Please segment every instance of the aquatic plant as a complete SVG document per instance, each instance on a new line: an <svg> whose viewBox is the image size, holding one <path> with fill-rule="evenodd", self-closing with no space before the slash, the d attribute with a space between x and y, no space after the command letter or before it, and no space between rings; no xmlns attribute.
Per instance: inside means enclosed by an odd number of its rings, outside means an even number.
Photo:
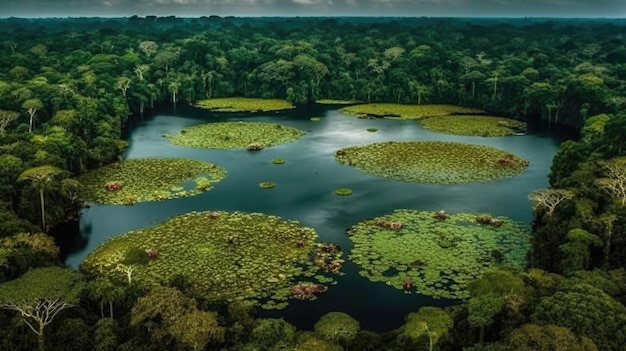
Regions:
<svg viewBox="0 0 626 351"><path fill-rule="evenodd" d="M320 99L315 101L317 104L334 105L339 105L356 104L360 101L348 100L326 99Z"/></svg>
<svg viewBox="0 0 626 351"><path fill-rule="evenodd" d="M458 135L463 135L489 137L496 137L510 135L526 131L526 123L519 121L502 117L486 116L452 115L451 116L423 118L419 122L422 127L435 132Z"/></svg>
<svg viewBox="0 0 626 351"><path fill-rule="evenodd" d="M321 117L311 117L310 120L314 122L316 122L321 121Z"/></svg>
<svg viewBox="0 0 626 351"><path fill-rule="evenodd" d="M191 196L210 190L214 184L225 178L226 171L214 164L195 160L183 159L154 158L152 159L133 159L111 164L92 171L78 178L82 186L80 197L86 201L108 204L118 204L131 205L138 202L163 200ZM109 179L118 179L113 182Z"/></svg>
<svg viewBox="0 0 626 351"><path fill-rule="evenodd" d="M252 98L234 97L232 98L216 98L198 101L194 106L201 108L221 112L255 112L278 111L294 108L291 104L285 100L275 99L264 99Z"/></svg>
<svg viewBox="0 0 626 351"><path fill-rule="evenodd" d="M338 269L328 269L342 263L341 251L337 245L316 243L317 235L314 229L302 226L296 221L285 220L277 216L255 213L208 211L189 213L173 217L151 228L136 230L113 237L90 253L81 265L81 270L89 275L106 276L111 279L126 280L126 274L119 270L120 265L133 270L132 283L148 286L165 285L174 277L182 276L188 284L191 293L211 303L225 303L243 300L262 304L262 308L284 308L290 298L309 298L326 290L325 284L331 284ZM143 262L125 260L128 252L139 251L147 260ZM147 259L144 248L158 249L158 259ZM301 288L302 292L294 291L294 286Z"/></svg>
<svg viewBox="0 0 626 351"><path fill-rule="evenodd" d="M356 116L362 119L384 117L394 117L406 119L418 119L426 117L456 115L477 114L484 114L483 110L452 105L412 105L388 103L374 103L370 104L364 104L347 106L339 110L347 114Z"/></svg>
<svg viewBox="0 0 626 351"><path fill-rule="evenodd" d="M335 189L335 194L338 195L343 196L347 196L352 195L353 191L352 189L348 188L339 188Z"/></svg>
<svg viewBox="0 0 626 351"><path fill-rule="evenodd" d="M377 132L378 130L377 128L371 127L366 129L368 130L366 131L371 132Z"/></svg>
<svg viewBox="0 0 626 351"><path fill-rule="evenodd" d="M284 158L275 158L270 161L274 164L284 164L286 162Z"/></svg>
<svg viewBox="0 0 626 351"><path fill-rule="evenodd" d="M299 138L306 133L298 129L273 123L259 122L243 122L222 122L197 125L185 128L175 135L165 135L172 144L186 147L205 148L248 148L248 150L259 150L276 145L293 141Z"/></svg>
<svg viewBox="0 0 626 351"><path fill-rule="evenodd" d="M259 183L259 186L264 189L268 189L273 188L277 185L275 184L277 183L269 181L266 181Z"/></svg>
<svg viewBox="0 0 626 351"><path fill-rule="evenodd" d="M462 299L468 297L467 284L484 273L505 265L514 269L523 269L527 252L530 247L530 228L507 218L488 216L499 221L499 226L481 224L477 222L477 214L447 214L447 220L439 220L433 216L433 212L401 209L393 212L392 214L365 220L348 229L348 235L354 246L348 258L361 267L359 274L374 282L383 282L397 289L418 293L438 298ZM386 223L402 223L401 228L394 228ZM496 259L494 252L498 254Z"/></svg>
<svg viewBox="0 0 626 351"><path fill-rule="evenodd" d="M351 165L364 172L382 177L414 182L440 184L452 184L489 181L501 178L511 177L523 172L529 162L505 151L486 146L451 142L428 141L422 142L409 142L384 142L346 148L335 151L335 159L341 163ZM507 165L501 166L499 159L506 159Z"/></svg>

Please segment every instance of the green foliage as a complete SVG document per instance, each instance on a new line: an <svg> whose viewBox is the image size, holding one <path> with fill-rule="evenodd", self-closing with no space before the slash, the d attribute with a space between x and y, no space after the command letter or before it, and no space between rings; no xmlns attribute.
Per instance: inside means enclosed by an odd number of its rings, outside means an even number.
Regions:
<svg viewBox="0 0 626 351"><path fill-rule="evenodd" d="M320 117L311 117L310 120L314 122L318 122L322 120L322 118Z"/></svg>
<svg viewBox="0 0 626 351"><path fill-rule="evenodd" d="M221 112L258 112L279 111L294 108L289 102L278 99L265 99L243 98L237 97L239 98L217 98L198 101L195 106L205 109Z"/></svg>
<svg viewBox="0 0 626 351"><path fill-rule="evenodd" d="M592 340L600 350L615 351L621 350L626 343L626 308L601 290L586 284L579 284L569 285L565 284L554 295L543 298L536 307L532 316L533 323L544 324L552 324L569 328L577 335L586 337Z"/></svg>
<svg viewBox="0 0 626 351"><path fill-rule="evenodd" d="M404 119L419 119L429 117L468 114L482 114L484 111L476 109L450 105L410 105L386 103L377 103L375 104L362 104L344 107L340 110L346 114L355 115L366 115L376 117L400 117Z"/></svg>
<svg viewBox="0 0 626 351"><path fill-rule="evenodd" d="M506 118L487 116L482 116L452 115L443 117L433 117L420 119L420 125L426 129L436 132L450 134L489 137L497 137L509 135L525 130L525 123Z"/></svg>
<svg viewBox="0 0 626 351"><path fill-rule="evenodd" d="M317 104L328 105L343 105L356 104L360 102L356 101L344 100L334 99L319 99L315 101Z"/></svg>
<svg viewBox="0 0 626 351"><path fill-rule="evenodd" d="M0 285L0 305L14 305L29 309L36 307L37 303L44 299L53 300L59 299L64 301L69 304L74 304L78 302L78 296L83 287L80 275L70 269L58 267L47 267L34 269L26 273L17 279L1 284Z"/></svg>
<svg viewBox="0 0 626 351"><path fill-rule="evenodd" d="M365 129L369 132L377 132L378 130L377 128L372 127Z"/></svg>
<svg viewBox="0 0 626 351"><path fill-rule="evenodd" d="M140 201L160 201L173 198L192 196L210 190L212 184L217 183L225 177L226 171L214 164L195 160L183 159L134 159L112 164L90 172L78 178L82 185L81 197L86 200L100 203L117 204L128 204L132 196L132 203ZM107 184L112 181L119 181L123 186L116 191L107 190ZM183 186L192 181L196 186L186 188Z"/></svg>
<svg viewBox="0 0 626 351"><path fill-rule="evenodd" d="M298 342L295 349L299 351L342 351L343 349L340 345L326 340L320 337L313 333L309 332L305 332L300 335Z"/></svg>
<svg viewBox="0 0 626 351"><path fill-rule="evenodd" d="M218 123L201 124L183 129L178 135L166 135L171 143L185 147L206 148L245 148L254 143L260 144L264 148L273 146L293 141L304 135L305 133L295 128L284 126L279 124L260 122L222 122Z"/></svg>
<svg viewBox="0 0 626 351"><path fill-rule="evenodd" d="M194 212L174 217L152 228L137 230L112 238L95 249L84 261L81 267L86 273L109 276L114 279L124 279L125 275L120 268L133 267L133 281L152 286L161 285L175 275L184 275L192 294L211 302L231 302L243 300L255 302L265 301L263 308L284 308L292 295L291 287L302 280L309 280L318 274L322 267L317 265L316 254L320 249L314 242L317 236L313 229L300 226L297 222L284 220L279 217L257 213L221 212ZM146 264L134 265L124 264L125 257L130 250L158 249L158 258L152 259Z"/></svg>
<svg viewBox="0 0 626 351"><path fill-rule="evenodd" d="M286 162L284 158L275 158L271 160L271 163L276 164L284 164Z"/></svg>
<svg viewBox="0 0 626 351"><path fill-rule="evenodd" d="M255 325L250 335L250 342L262 350L278 349L280 345L284 348L292 347L295 340L297 329L292 325L285 321L282 319L258 319L255 321Z"/></svg>
<svg viewBox="0 0 626 351"><path fill-rule="evenodd" d="M422 307L416 312L408 314L405 318L405 323L400 329L399 338L405 338L416 344L426 345L433 346L438 344L440 340L445 339L453 325L453 321L449 313L439 307Z"/></svg>
<svg viewBox="0 0 626 351"><path fill-rule="evenodd" d="M336 342L343 345L347 345L355 339L360 329L360 323L348 314L341 312L329 312L321 317L314 325L314 329L315 333L324 339L329 341Z"/></svg>
<svg viewBox="0 0 626 351"><path fill-rule="evenodd" d="M264 189L270 189L275 187L277 183L269 181L265 181L260 183L259 182L259 186Z"/></svg>
<svg viewBox="0 0 626 351"><path fill-rule="evenodd" d="M384 142L371 144L363 146L354 146L338 150L335 154L336 161L353 166L364 172L383 177L415 182L439 184L452 184L489 181L501 178L511 177L523 172L527 166L528 162L505 151L481 145L464 144L453 142L423 141L419 142Z"/></svg>
<svg viewBox="0 0 626 351"><path fill-rule="evenodd" d="M502 255L502 264L520 269L525 266L525 257L529 247L528 228L503 217L497 217L504 223L499 227L476 223L476 214L452 214L444 221L436 220L432 212L427 212L408 210L396 210L393 214L363 221L348 230L348 234L354 245L349 258L361 267L360 274L373 282L383 282L398 289L405 289L402 283L409 279L416 292L438 298L469 298L468 283L499 266L493 261L492 250L498 250ZM382 225L382 223L400 223L400 228L395 230Z"/></svg>
<svg viewBox="0 0 626 351"><path fill-rule="evenodd" d="M597 351L598 349L594 343L589 338L575 335L570 329L561 326L551 325L526 324L508 334L506 344L511 350L522 351L543 351L560 350L583 351Z"/></svg>

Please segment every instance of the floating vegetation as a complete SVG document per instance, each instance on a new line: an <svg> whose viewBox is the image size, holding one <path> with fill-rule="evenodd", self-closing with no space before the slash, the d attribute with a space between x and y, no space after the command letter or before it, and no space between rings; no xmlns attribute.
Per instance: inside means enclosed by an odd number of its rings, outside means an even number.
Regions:
<svg viewBox="0 0 626 351"><path fill-rule="evenodd" d="M275 187L277 183L269 181L265 181L260 183L259 182L259 186L264 189L270 189Z"/></svg>
<svg viewBox="0 0 626 351"><path fill-rule="evenodd" d="M436 132L450 134L489 137L496 137L510 135L526 131L526 124L520 121L500 117L486 116L453 115L452 116L425 118L420 120L420 124L426 129Z"/></svg>
<svg viewBox="0 0 626 351"><path fill-rule="evenodd" d="M226 175L226 171L214 164L195 160L183 159L153 158L155 159L133 159L111 164L92 171L78 178L83 188L79 196L85 200L105 204L114 204L131 205L138 202L151 201L159 201L196 195L209 190Z"/></svg>
<svg viewBox="0 0 626 351"><path fill-rule="evenodd" d="M397 289L418 293L438 298L462 299L468 297L467 284L487 271L494 270L503 265L516 269L523 269L526 262L525 258L530 246L530 229L507 218L464 213L458 214L449 214L444 211L431 212L404 210L395 210L393 214L363 221L348 229L348 234L354 245L349 258L361 267L360 274L373 282L383 282ZM484 217L499 221L500 225L484 224L477 220Z"/></svg>
<svg viewBox="0 0 626 351"><path fill-rule="evenodd" d="M338 195L343 196L347 196L352 195L353 191L352 189L348 188L338 188L335 190L335 194Z"/></svg>
<svg viewBox="0 0 626 351"><path fill-rule="evenodd" d="M243 122L226 122L202 124L185 128L175 135L166 135L170 142L174 144L186 147L205 148L246 148L252 151L260 150L268 147L293 141L306 134L302 131L295 128L273 123L257 122Z"/></svg>
<svg viewBox="0 0 626 351"><path fill-rule="evenodd" d="M366 131L371 132L377 132L378 130L377 128L371 127L366 129L368 130Z"/></svg>
<svg viewBox="0 0 626 351"><path fill-rule="evenodd" d="M528 161L520 158L505 151L486 146L451 142L427 141L423 142L384 142L346 148L336 151L335 157L338 162L353 166L364 172L382 177L414 182L438 184L454 184L476 182L482 182L514 176L522 173L528 165Z"/></svg>
<svg viewBox="0 0 626 351"><path fill-rule="evenodd" d="M320 99L315 101L317 104L332 105L342 105L355 104L359 103L359 101L347 100L327 99Z"/></svg>
<svg viewBox="0 0 626 351"><path fill-rule="evenodd" d="M311 117L310 120L314 122L316 122L321 121L321 117Z"/></svg>
<svg viewBox="0 0 626 351"><path fill-rule="evenodd" d="M354 115L361 119L390 117L394 117L406 119L418 119L426 117L473 114L484 114L483 110L452 105L411 105L388 103L376 103L372 104L363 104L343 107L340 111L350 115Z"/></svg>
<svg viewBox="0 0 626 351"><path fill-rule="evenodd" d="M283 158L275 158L270 161L274 164L283 164L287 161Z"/></svg>
<svg viewBox="0 0 626 351"><path fill-rule="evenodd" d="M232 98L217 98L198 101L194 106L201 108L221 112L256 112L279 111L293 108L293 105L285 100L275 99L263 99L251 98L236 97Z"/></svg>
<svg viewBox="0 0 626 351"><path fill-rule="evenodd" d="M132 272L132 282L148 286L166 284L172 277L183 277L188 284L191 293L212 303L224 303L244 300L262 304L263 308L284 308L288 299L311 299L327 289L326 285L334 282L331 277L339 273L342 262L340 248L333 244L316 243L317 233L311 228L302 226L296 221L285 220L277 216L253 213L213 211L209 212L194 212L174 217L152 228L137 230L113 237L90 253L81 265L81 269L88 274L101 275L126 281L128 270ZM140 259L129 259L140 253Z"/></svg>

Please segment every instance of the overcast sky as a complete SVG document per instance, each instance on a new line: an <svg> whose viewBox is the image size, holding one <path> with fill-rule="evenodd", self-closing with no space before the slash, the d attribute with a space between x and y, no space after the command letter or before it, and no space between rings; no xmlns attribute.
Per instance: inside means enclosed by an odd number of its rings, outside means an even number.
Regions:
<svg viewBox="0 0 626 351"><path fill-rule="evenodd" d="M597 17L626 18L626 0L0 0L0 17L63 17L96 16L109 17L113 16L152 15L162 16L173 15L180 17L196 17L214 15L229 16L400 16L503 17Z"/></svg>

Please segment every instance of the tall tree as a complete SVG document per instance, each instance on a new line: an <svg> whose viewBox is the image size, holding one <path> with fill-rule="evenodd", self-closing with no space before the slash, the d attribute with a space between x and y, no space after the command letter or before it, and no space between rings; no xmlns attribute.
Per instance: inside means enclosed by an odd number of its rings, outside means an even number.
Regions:
<svg viewBox="0 0 626 351"><path fill-rule="evenodd" d="M48 190L55 176L63 172L62 170L53 166L45 165L27 169L18 176L18 181L30 181L32 186L39 192L40 198L41 217L43 230L47 232L45 217L45 209L44 192Z"/></svg>

